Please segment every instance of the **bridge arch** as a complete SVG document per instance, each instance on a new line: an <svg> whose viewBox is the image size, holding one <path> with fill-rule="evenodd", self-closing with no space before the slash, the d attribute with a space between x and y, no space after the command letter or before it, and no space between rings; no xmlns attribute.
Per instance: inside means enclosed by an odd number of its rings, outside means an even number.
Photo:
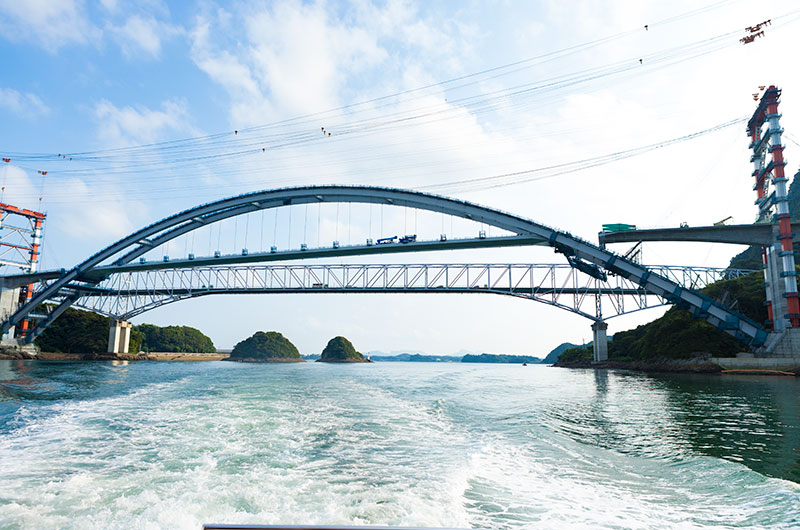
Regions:
<svg viewBox="0 0 800 530"><path fill-rule="evenodd" d="M156 247L180 236L222 220L266 209L313 203L360 203L385 204L437 212L478 222L531 238L531 244L547 244L565 256L573 267L592 276L601 277L608 273L617 274L633 281L649 292L671 301L689 306L695 314L753 346L761 346L768 334L753 321L700 293L683 287L643 266L580 238L522 217L462 200L414 191L383 187L330 185L285 188L248 193L200 205L157 221L119 240L89 257L34 294L32 298L2 323L2 333L16 325L38 306L65 289L70 282L79 281L88 273L114 257L113 265L125 265ZM30 342L80 296L76 294L68 294L58 306L28 334L25 341Z"/></svg>

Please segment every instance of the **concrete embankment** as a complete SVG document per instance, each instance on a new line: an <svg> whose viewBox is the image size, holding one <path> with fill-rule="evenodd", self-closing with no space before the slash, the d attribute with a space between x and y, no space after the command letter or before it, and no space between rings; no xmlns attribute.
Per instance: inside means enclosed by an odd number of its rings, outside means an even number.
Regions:
<svg viewBox="0 0 800 530"><path fill-rule="evenodd" d="M632 370L649 372L698 373L736 373L749 374L800 375L800 357L788 358L720 357L713 357L703 356L690 359L674 359L662 358L637 361L608 361L600 363L594 363L590 361L576 361L563 363L559 362L553 365L557 367L576 368L595 368Z"/></svg>
<svg viewBox="0 0 800 530"><path fill-rule="evenodd" d="M766 372L793 373L800 376L800 357L761 358L745 356L740 357L711 358L711 361L718 365L725 372L735 371L744 373L751 372Z"/></svg>

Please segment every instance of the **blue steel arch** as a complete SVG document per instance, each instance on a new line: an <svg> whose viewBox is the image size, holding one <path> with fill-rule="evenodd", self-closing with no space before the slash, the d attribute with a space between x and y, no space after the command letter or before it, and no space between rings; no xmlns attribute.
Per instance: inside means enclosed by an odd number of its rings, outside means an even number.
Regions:
<svg viewBox="0 0 800 530"><path fill-rule="evenodd" d="M285 188L248 193L204 204L172 215L145 227L104 248L69 270L40 291L2 323L2 334L19 323L36 307L50 298L67 285L111 258L122 253L113 263L119 266L128 263L152 249L177 237L215 222L265 209L311 203L359 203L386 204L432 211L484 223L516 234L534 237L566 256L572 266L589 274L603 275L607 271L632 280L648 291L676 303L688 306L696 317L703 318L739 339L754 346L763 345L768 333L750 319L698 292L684 288L671 280L653 273L645 267L573 235L509 213L460 200L416 191L379 187L330 185ZM75 295L68 297L25 338L29 342L79 298Z"/></svg>

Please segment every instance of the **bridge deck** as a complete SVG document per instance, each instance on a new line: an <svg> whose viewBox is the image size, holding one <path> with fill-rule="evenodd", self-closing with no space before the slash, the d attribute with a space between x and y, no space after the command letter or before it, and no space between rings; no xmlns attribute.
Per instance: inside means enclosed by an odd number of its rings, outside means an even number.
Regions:
<svg viewBox="0 0 800 530"><path fill-rule="evenodd" d="M612 243L666 241L707 242L768 246L776 242L777 230L777 225L769 224L751 224L749 225L732 225L650 229L613 232L600 232L598 237L601 245ZM800 222L794 222L792 226L793 238L794 242L800 242Z"/></svg>
<svg viewBox="0 0 800 530"><path fill-rule="evenodd" d="M254 252L247 255L237 254L222 255L218 257L200 257L193 259L177 259L128 263L123 265L110 265L98 267L82 275L80 279L84 281L99 282L114 274L129 272L190 268L209 266L303 260L337 257L404 253L417 252L542 245L548 243L545 239L531 235L511 236L425 241L402 243L345 246L316 248L304 250L292 249L273 252ZM57 279L63 274L64 270L51 270L28 274L17 274L0 277L0 285L5 288L15 288L32 282Z"/></svg>

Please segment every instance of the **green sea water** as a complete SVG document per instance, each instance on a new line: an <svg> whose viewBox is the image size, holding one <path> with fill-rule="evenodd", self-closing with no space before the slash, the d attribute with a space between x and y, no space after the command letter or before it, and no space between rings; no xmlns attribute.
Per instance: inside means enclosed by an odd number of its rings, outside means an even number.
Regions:
<svg viewBox="0 0 800 530"><path fill-rule="evenodd" d="M200 529L203 523L329 524L522 528L800 528L800 384L796 378L739 376L659 375L512 365L399 363L346 365L302 364L244 364L219 362L89 363L0 361L0 528L159 528Z"/></svg>

